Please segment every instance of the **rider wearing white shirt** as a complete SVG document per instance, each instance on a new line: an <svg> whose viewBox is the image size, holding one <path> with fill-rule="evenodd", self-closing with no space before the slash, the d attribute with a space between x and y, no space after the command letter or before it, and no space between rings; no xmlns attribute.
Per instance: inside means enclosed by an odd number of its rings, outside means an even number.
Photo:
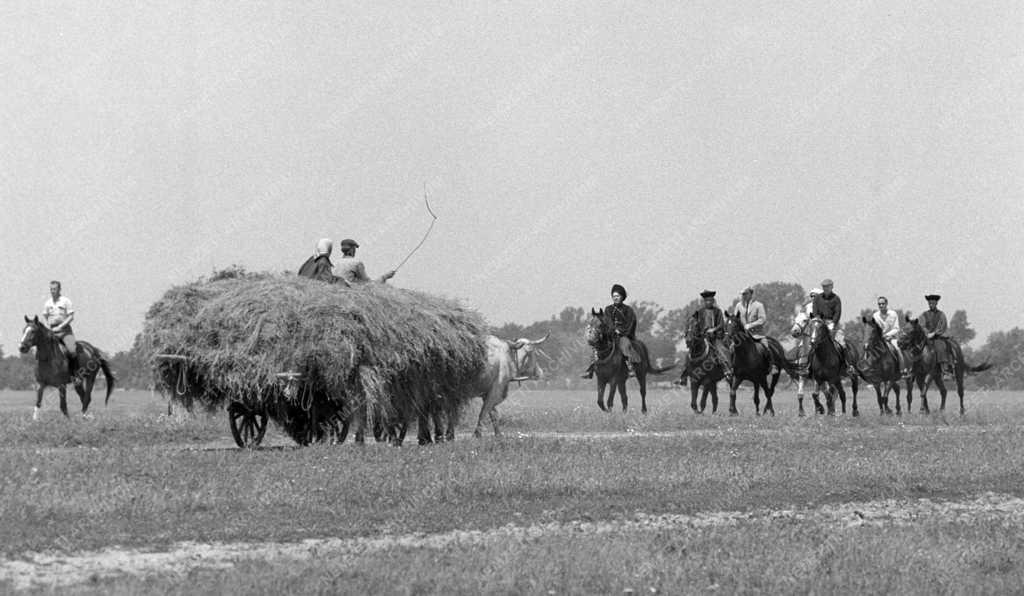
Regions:
<svg viewBox="0 0 1024 596"><path fill-rule="evenodd" d="M74 309L71 301L68 297L61 295L61 283L55 280L50 282L50 291L51 295L44 304L43 311L43 318L49 328L62 342L66 349L69 362L69 372L74 375L77 368L77 343L70 324L74 319ZM79 382L77 374L74 381Z"/></svg>

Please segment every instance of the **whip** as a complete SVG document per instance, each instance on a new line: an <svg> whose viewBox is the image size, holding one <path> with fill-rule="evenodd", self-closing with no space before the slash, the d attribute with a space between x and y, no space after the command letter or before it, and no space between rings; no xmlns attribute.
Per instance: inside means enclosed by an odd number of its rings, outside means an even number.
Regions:
<svg viewBox="0 0 1024 596"><path fill-rule="evenodd" d="M420 241L410 252L392 271L396 271L409 260L418 249L425 243L437 220L437 217L431 208L427 196L426 183L424 183L424 200L425 206L432 219L429 227Z"/></svg>

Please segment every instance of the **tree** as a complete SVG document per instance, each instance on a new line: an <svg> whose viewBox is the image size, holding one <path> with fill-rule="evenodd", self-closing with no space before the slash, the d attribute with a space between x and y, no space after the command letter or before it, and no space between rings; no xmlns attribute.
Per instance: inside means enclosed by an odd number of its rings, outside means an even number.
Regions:
<svg viewBox="0 0 1024 596"><path fill-rule="evenodd" d="M967 345L976 335L976 331L970 328L965 309L960 309L955 311L949 321L947 334L961 345Z"/></svg>
<svg viewBox="0 0 1024 596"><path fill-rule="evenodd" d="M978 384L984 387L995 390L1018 390L1024 388L1024 329L1015 327L1008 331L998 331L991 334L988 338L984 346L977 351L977 358L981 361L987 361L993 365L991 369L978 374L977 379Z"/></svg>
<svg viewBox="0 0 1024 596"><path fill-rule="evenodd" d="M647 339L653 337L652 332L656 323L664 309L656 303L648 301L641 301L630 304L636 314L637 324L636 335L638 339Z"/></svg>

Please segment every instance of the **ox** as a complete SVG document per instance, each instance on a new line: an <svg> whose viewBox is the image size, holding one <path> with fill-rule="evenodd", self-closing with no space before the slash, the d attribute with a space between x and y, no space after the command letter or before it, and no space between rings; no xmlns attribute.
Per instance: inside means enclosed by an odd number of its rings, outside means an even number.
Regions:
<svg viewBox="0 0 1024 596"><path fill-rule="evenodd" d="M472 392L466 398L481 397L483 401L474 435L481 437L485 418L489 418L493 426L495 435L500 435L496 406L506 399L510 383L543 378L543 371L537 362L537 354L544 354L538 346L548 339L550 332L538 341L522 338L515 341L505 340L492 335L486 337L486 362ZM434 407L423 408L418 415L418 440L421 445L436 441L453 440L458 417L457 407L448 409L443 406L444 400L439 400ZM434 439L430 435L430 422L434 424ZM448 401L448 405L455 406L456 402Z"/></svg>

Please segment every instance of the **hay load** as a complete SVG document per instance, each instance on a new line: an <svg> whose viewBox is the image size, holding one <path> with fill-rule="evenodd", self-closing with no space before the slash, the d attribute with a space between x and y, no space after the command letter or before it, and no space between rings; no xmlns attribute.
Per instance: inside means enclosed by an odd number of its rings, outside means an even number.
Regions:
<svg viewBox="0 0 1024 596"><path fill-rule="evenodd" d="M141 343L154 364L158 385L174 399L190 408L197 404L211 410L237 403L265 412L299 442L308 442L310 426L332 417L348 417L365 403L390 417L407 419L436 398L460 401L470 390L484 365L486 325L481 316L451 300L380 284L367 284L351 289L287 274L240 274L199 281L170 289L147 313ZM277 375L288 370L303 375L298 391L292 391Z"/></svg>

